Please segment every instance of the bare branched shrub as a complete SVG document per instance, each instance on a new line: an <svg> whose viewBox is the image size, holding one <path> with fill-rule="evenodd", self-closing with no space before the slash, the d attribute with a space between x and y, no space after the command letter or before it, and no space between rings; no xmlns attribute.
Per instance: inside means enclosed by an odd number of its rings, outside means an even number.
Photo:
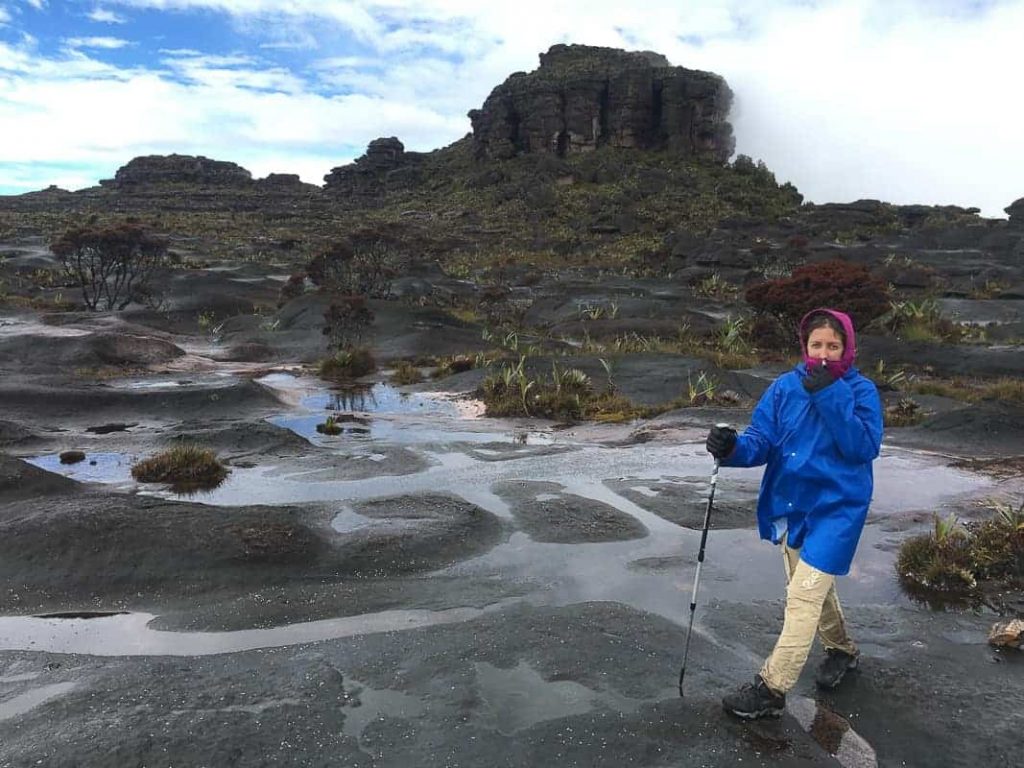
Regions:
<svg viewBox="0 0 1024 768"><path fill-rule="evenodd" d="M136 225L123 225L118 227L98 228L83 227L68 230L51 245L51 249L60 260L64 268L80 286L84 303L90 309L123 310L137 295L150 294L148 281L153 271L164 263L168 244L163 239L155 237Z"/></svg>
<svg viewBox="0 0 1024 768"><path fill-rule="evenodd" d="M311 281L323 290L345 294L384 299L390 298L392 282L398 274L402 258L399 247L383 235L370 231L360 231L334 243L312 259L307 267L307 273Z"/></svg>
<svg viewBox="0 0 1024 768"><path fill-rule="evenodd" d="M329 337L329 346L333 349L340 350L352 348L360 342L364 333L374 320L374 315L363 296L357 295L342 296L330 305L324 313L324 324L323 333Z"/></svg>

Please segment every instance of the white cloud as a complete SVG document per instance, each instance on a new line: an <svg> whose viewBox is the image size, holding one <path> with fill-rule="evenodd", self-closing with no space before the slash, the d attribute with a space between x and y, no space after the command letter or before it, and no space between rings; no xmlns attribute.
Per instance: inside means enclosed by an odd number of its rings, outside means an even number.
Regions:
<svg viewBox="0 0 1024 768"><path fill-rule="evenodd" d="M46 0L24 0L27 4L38 10L42 10L46 5Z"/></svg>
<svg viewBox="0 0 1024 768"><path fill-rule="evenodd" d="M9 11L2 7L0 7L0 25L4 25L9 23L11 21L11 17Z"/></svg>
<svg viewBox="0 0 1024 768"><path fill-rule="evenodd" d="M380 135L398 135L410 149L432 149L457 139L470 128L466 114L513 71L536 69L538 54L559 41L661 51L675 64L722 73L737 95L733 115L738 151L763 159L781 180L791 180L815 202L873 197L892 201L976 205L992 216L1024 192L1024 103L1015 97L1024 0L966 3L950 0L800 0L769 4L753 0L648 0L642 13L620 0L525 0L511 5L462 0L107 0L103 6L174 10L201 9L229 14L254 47L235 56L211 56L195 51L162 52L161 71L115 69L78 53L70 62L42 58L27 49L0 49L0 66L9 60L25 93L39 83L50 101L30 99L29 120L37 109L59 125L79 125L61 105L65 93L87 92L98 101L97 126L86 125L82 137L56 130L23 133L26 143L40 160L99 152L109 161L125 162L135 150L197 151L236 162L243 153L255 163L283 163L272 170L288 172L288 153L301 153L303 168L311 168ZM277 49L315 50L320 58L303 71L258 59L259 45L268 56ZM0 107L0 130L19 123L23 113L9 104ZM139 116L132 99L142 99L153 115ZM334 41L354 38L360 46L339 48ZM12 86L0 80L0 98Z"/></svg>
<svg viewBox="0 0 1024 768"><path fill-rule="evenodd" d="M69 48L85 48L106 49L110 50L115 49L119 49L132 44L131 42L123 39L113 37L101 36L93 36L91 37L78 37L66 38L64 41Z"/></svg>
<svg viewBox="0 0 1024 768"><path fill-rule="evenodd" d="M0 145L0 165L38 164L36 189L58 181L51 167L60 161L102 170L104 178L137 154L180 152L236 161L260 176L272 172L301 173L303 180L321 185L324 173L360 153L371 139L383 134L399 134L411 148L428 149L443 145L459 134L462 122L414 104L357 94L332 97L301 90L299 80L279 72L245 68L248 57L182 57L166 60L173 73L115 68L80 54L58 61L40 59L0 43L0 67L18 75L0 79L0 127L6 139ZM24 190L24 176L8 183Z"/></svg>
<svg viewBox="0 0 1024 768"><path fill-rule="evenodd" d="M95 8L86 15L90 20L98 23L119 24L123 24L127 22L126 18L110 10L99 8Z"/></svg>

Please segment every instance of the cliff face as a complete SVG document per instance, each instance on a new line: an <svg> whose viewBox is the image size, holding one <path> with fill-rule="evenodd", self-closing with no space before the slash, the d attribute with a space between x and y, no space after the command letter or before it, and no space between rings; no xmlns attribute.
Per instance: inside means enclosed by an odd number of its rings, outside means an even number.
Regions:
<svg viewBox="0 0 1024 768"><path fill-rule="evenodd" d="M421 153L405 152L403 143L397 137L383 137L371 141L365 154L350 164L333 168L324 178L325 190L337 195L347 195L359 198L375 198L392 189L413 186L420 180L416 169L422 157Z"/></svg>
<svg viewBox="0 0 1024 768"><path fill-rule="evenodd" d="M246 185L252 182L251 172L232 162L214 160L201 156L193 156L173 154L136 157L116 172L114 179L101 181L101 186L119 188L137 186L163 184L193 184L203 186L231 186Z"/></svg>
<svg viewBox="0 0 1024 768"><path fill-rule="evenodd" d="M540 66L534 73L515 73L493 90L481 109L470 111L475 152L478 158L507 158L521 153L546 152L562 156L606 146L651 149L667 148L694 155L709 155L724 163L735 149L731 125L727 119L733 96L724 79L716 74L671 66L661 54L576 45L556 45L540 57Z"/></svg>

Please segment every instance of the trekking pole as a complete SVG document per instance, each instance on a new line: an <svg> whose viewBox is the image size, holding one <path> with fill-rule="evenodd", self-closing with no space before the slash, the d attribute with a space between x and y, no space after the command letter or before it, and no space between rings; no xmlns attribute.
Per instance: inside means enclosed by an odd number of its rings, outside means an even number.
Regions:
<svg viewBox="0 0 1024 768"><path fill-rule="evenodd" d="M683 686L695 612L700 575L704 559L706 542L709 530L710 520L720 464L720 460L716 457L711 475L707 502L704 519L691 596L689 621L684 651L684 655L679 677L678 687L680 698L684 695ZM717 427L728 427L728 424L716 424Z"/></svg>

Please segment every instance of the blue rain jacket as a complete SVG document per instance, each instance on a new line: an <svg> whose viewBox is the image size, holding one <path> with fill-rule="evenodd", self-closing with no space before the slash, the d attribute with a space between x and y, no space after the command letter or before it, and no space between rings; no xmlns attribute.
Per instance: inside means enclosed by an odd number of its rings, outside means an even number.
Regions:
<svg viewBox="0 0 1024 768"><path fill-rule="evenodd" d="M757 509L760 537L778 544L785 530L789 546L802 548L801 559L823 572L839 576L848 573L866 518L873 489L872 461L878 456L882 437L882 407L876 385L851 367L839 380L812 395L801 385L807 369L802 362L792 371L783 374L770 385L755 408L750 426L738 437L735 449L722 466L751 467L766 464Z"/></svg>

